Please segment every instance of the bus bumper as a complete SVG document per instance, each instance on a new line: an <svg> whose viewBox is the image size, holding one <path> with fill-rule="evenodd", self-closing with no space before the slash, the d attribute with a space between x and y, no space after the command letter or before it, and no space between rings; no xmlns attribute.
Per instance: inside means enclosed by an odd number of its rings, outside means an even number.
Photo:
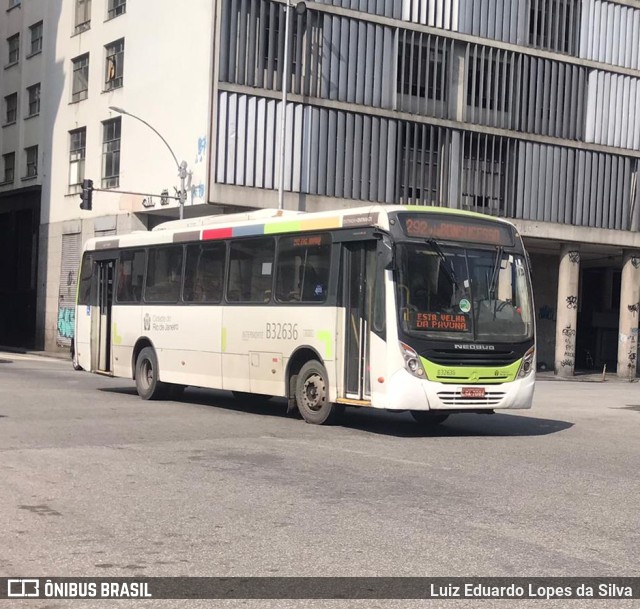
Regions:
<svg viewBox="0 0 640 609"><path fill-rule="evenodd" d="M453 384L425 381L415 377L405 370L399 370L392 377L387 388L387 404L385 408L392 410L454 410L458 411L471 410L527 409L531 408L535 382L535 372L531 372L527 377L508 383L492 385L467 385ZM485 393L484 397L463 397L462 388L471 386L477 388L484 388Z"/></svg>

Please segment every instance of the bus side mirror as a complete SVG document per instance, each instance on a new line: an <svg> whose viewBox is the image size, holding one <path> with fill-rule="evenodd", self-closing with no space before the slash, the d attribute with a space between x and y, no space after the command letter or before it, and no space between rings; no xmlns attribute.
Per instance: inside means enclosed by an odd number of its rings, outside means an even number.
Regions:
<svg viewBox="0 0 640 609"><path fill-rule="evenodd" d="M395 253L393 244L387 235L382 235L378 242L377 249L377 253L378 263L380 267L386 270L393 270L395 266Z"/></svg>

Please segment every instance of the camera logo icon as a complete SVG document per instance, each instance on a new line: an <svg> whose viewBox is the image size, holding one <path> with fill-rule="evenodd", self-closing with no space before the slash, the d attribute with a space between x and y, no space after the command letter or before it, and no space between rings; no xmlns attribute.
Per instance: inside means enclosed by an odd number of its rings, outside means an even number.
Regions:
<svg viewBox="0 0 640 609"><path fill-rule="evenodd" d="M7 579L7 596L10 598L18 598L39 597L39 579Z"/></svg>

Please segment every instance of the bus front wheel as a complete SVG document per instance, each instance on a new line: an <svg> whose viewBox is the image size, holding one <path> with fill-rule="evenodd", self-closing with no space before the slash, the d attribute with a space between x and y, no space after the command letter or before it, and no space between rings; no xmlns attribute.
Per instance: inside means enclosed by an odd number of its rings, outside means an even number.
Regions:
<svg viewBox="0 0 640 609"><path fill-rule="evenodd" d="M328 383L328 376L326 370L322 364L315 360L311 360L303 366L297 376L295 396L299 412L307 423L316 424L328 424L334 422L342 410L340 406L328 401L329 388Z"/></svg>
<svg viewBox="0 0 640 609"><path fill-rule="evenodd" d="M449 416L448 414L434 414L430 411L420 411L412 410L411 414L416 422L423 426L435 426L439 425L445 421Z"/></svg>
<svg viewBox="0 0 640 609"><path fill-rule="evenodd" d="M161 399L165 397L167 392L167 385L159 380L158 375L158 363L155 351L152 347L145 347L140 352L136 361L136 388L139 395L142 399L149 400Z"/></svg>

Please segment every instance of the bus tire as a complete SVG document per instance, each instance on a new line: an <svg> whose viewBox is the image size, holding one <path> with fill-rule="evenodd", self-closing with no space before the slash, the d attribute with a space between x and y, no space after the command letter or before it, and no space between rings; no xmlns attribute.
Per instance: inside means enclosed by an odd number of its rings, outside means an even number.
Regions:
<svg viewBox="0 0 640 609"><path fill-rule="evenodd" d="M436 426L441 424L450 416L447 414L435 414L430 411L425 411L411 410L411 414L415 421L422 426L429 427Z"/></svg>
<svg viewBox="0 0 640 609"><path fill-rule="evenodd" d="M306 422L312 424L332 424L343 410L339 406L328 401L329 392L328 377L325 367L319 362L314 359L305 363L298 373L295 393L298 410Z"/></svg>
<svg viewBox="0 0 640 609"><path fill-rule="evenodd" d="M159 371L157 357L155 351L152 347L145 347L140 352L136 361L136 388L139 395L142 399L149 400L155 400L165 398L168 392L168 386L159 380Z"/></svg>

